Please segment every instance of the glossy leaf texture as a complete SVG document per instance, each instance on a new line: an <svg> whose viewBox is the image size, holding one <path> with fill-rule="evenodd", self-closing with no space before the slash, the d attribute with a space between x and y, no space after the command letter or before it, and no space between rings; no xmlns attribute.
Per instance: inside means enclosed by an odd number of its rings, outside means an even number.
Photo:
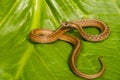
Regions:
<svg viewBox="0 0 120 80"><path fill-rule="evenodd" d="M34 29L37 28L42 28L54 30L58 27L59 27L60 23L64 21L69 21L83 19L96 19L104 21L110 28L111 32L109 38L104 41L96 43L85 41L81 38L78 32L74 31L67 33L79 37L82 43L82 50L78 59L77 60L77 65L78 69L87 74L92 74L97 73L100 69L100 65L98 61L98 56L103 56L103 60L105 64L105 73L100 78L94 79L97 80L120 80L120 67L119 69L120 63L120 9L120 1L118 0L0 0L0 80L85 80L81 78L72 73L69 66L69 58L72 52L72 46L68 43L59 40L53 43L49 44L40 44L32 43L29 39L29 32ZM88 28L84 30L90 34L94 34L98 33L98 29Z"/></svg>

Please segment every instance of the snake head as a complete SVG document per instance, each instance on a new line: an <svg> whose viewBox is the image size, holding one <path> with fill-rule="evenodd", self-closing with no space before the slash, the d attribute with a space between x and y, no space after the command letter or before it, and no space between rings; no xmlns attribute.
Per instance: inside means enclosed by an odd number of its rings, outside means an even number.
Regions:
<svg viewBox="0 0 120 80"><path fill-rule="evenodd" d="M71 22L62 22L61 25L62 27L66 28L70 27L69 28L73 26L73 23Z"/></svg>
<svg viewBox="0 0 120 80"><path fill-rule="evenodd" d="M63 29L69 28L70 29L74 29L78 27L78 25L73 22L62 22L61 25Z"/></svg>
<svg viewBox="0 0 120 80"><path fill-rule="evenodd" d="M70 22L63 22L62 21L61 26L66 27L70 27L70 25L71 27Z"/></svg>

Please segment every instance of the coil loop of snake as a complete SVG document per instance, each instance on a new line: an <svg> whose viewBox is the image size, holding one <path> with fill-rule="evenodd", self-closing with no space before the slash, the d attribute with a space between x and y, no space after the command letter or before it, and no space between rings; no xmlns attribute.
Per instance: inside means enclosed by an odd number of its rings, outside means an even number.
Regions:
<svg viewBox="0 0 120 80"><path fill-rule="evenodd" d="M83 38L88 41L93 42L97 42L101 41L105 39L109 36L110 31L108 26L103 22L95 19L85 19L83 20L74 21L68 22L64 22L60 25L58 29L53 31L53 30L40 29L36 29L30 32L30 38L33 42L42 43L50 43L55 41L59 39L70 43L73 44L74 48L74 49L70 58L70 67L73 73L76 74L76 75L86 79L92 79L100 77L104 72L105 68L104 64L101 59L101 57L99 57L99 61L101 65L101 69L98 73L89 75L90 74L86 74L77 69L76 62L76 61L81 49L81 44L80 40L76 37L65 34L67 32L71 30L72 30L76 29ZM100 34L96 35L91 35L86 33L83 29L85 27L92 27L90 26L100 29Z"/></svg>

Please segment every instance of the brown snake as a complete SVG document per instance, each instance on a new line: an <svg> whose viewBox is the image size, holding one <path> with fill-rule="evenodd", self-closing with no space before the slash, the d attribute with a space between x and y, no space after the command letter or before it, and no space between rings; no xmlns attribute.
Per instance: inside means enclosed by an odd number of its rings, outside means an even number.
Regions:
<svg viewBox="0 0 120 80"><path fill-rule="evenodd" d="M68 22L63 22L58 29L53 31L53 30L40 29L36 29L30 32L30 38L33 42L42 43L50 43L55 41L59 39L70 43L73 44L74 48L73 52L70 58L70 65L71 69L73 72L74 73L79 76L86 79L93 79L99 77L104 73L105 67L100 57L99 56L99 61L101 64L101 69L98 73L89 75L90 74L86 74L78 70L76 64L76 60L80 52L81 48L81 44L79 39L73 36L67 35L65 33L71 30L72 30L76 29L83 38L88 41L92 42L96 42L101 41L105 39L109 36L110 31L108 26L103 22L98 20L92 19L85 19L83 20L74 21ZM100 33L97 35L91 35L86 33L83 29L85 27L94 27L100 29Z"/></svg>

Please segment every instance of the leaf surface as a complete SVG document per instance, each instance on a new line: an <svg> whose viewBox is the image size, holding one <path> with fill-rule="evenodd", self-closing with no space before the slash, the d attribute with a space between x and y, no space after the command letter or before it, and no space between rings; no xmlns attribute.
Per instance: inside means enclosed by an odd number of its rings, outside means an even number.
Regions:
<svg viewBox="0 0 120 80"><path fill-rule="evenodd" d="M96 80L119 80L120 78L120 67L119 69L120 63L120 57L119 59L120 53L120 18L120 1L118 0L1 0L0 3L0 80L85 80L81 78L72 73L69 66L69 59L70 55L72 52L72 46L69 44L63 41L59 41L59 40L53 43L49 44L35 44L30 42L29 37L29 32L34 29L37 28L42 28L54 30L59 26L61 22L65 21L80 20L78 19L92 18L104 21L106 23L107 23L110 28L111 32L109 38L104 41L97 43L93 43L85 41L81 38L80 39L82 43L82 50L79 57L77 61L77 65L78 69L87 74L93 74L100 70L100 65L97 58L100 56L103 56L103 60L105 64L105 72L103 76L99 78L95 79ZM91 29L89 28L84 30L88 33L94 34L98 33L98 29ZM79 37L81 36L76 32L72 32L70 33L76 36Z"/></svg>

